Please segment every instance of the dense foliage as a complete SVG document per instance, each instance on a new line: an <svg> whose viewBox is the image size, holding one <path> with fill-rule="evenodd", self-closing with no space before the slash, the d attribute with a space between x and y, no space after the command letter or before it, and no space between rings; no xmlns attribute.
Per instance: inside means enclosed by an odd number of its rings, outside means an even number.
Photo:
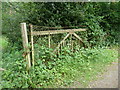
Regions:
<svg viewBox="0 0 120 90"><path fill-rule="evenodd" d="M73 2L75 3L61 2L57 3L53 2L49 3L45 2L46 3L28 2L30 3L11 2L7 3L2 1L2 34L4 37L0 38L3 42L0 42L0 46L3 46L3 50L2 61L3 66L1 66L7 70L2 71L2 80L0 84L5 88L17 88L19 87L25 88L52 87L58 87L64 85L68 85L76 79L80 79L79 81L83 83L90 79L100 71L102 71L103 66L107 65L117 58L117 51L110 49L102 48L113 44L117 44L119 39L118 40L119 32L120 14L119 10L120 2L102 3L96 2L98 3ZM35 45L37 55L35 57L35 62L36 60L35 66L31 68L29 72L26 71L26 62L22 56L23 52L22 47L21 32L20 23L25 21L27 24L32 23L33 25L53 27L64 27L69 26L67 27L74 26L71 28L80 28L84 26L89 30L85 32L76 33L81 36L80 37L84 39L84 42L87 48L83 48L79 49L80 48L75 47L76 51L75 53L71 52L68 47L64 47L61 54L57 56L54 54L51 58L52 49L46 48L45 46ZM55 37L59 40L60 36L59 35ZM43 50L45 52L39 52ZM39 41L44 44L44 40L43 42Z"/></svg>
<svg viewBox="0 0 120 90"><path fill-rule="evenodd" d="M120 4L119 2L109 3L85 3L80 2L76 3L77 2L71 3L67 3L69 2L63 3L62 2L56 3L41 3L31 2L29 3L3 3L3 33L12 39L13 41L17 41L20 40L20 27L20 22L27 22L28 24L31 23L35 25L46 26L59 27L72 26L76 26L73 28L79 28L78 25L85 26L88 28L88 31L84 33L80 33L81 37L83 37L86 44L92 47L98 45L96 46L110 45L110 44L118 42L119 31L120 15L119 9ZM7 35L9 32L10 34L11 35ZM13 38L16 37L17 34L17 38Z"/></svg>

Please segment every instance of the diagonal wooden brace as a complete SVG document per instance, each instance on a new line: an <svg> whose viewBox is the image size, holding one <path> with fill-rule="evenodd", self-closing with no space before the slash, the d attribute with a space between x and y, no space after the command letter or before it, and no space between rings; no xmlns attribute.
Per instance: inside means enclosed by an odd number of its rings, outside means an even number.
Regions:
<svg viewBox="0 0 120 90"><path fill-rule="evenodd" d="M68 38L70 34L67 34L62 41L61 41L53 52L53 53L56 52L56 51L65 40L66 39Z"/></svg>
<svg viewBox="0 0 120 90"><path fill-rule="evenodd" d="M81 41L83 42L82 38L81 38L75 33L72 34Z"/></svg>

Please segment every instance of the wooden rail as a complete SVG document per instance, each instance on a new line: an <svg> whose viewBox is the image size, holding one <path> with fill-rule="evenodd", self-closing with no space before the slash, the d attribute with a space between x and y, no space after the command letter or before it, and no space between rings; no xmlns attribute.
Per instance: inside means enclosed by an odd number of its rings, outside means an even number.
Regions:
<svg viewBox="0 0 120 90"><path fill-rule="evenodd" d="M45 35L54 34L65 33L69 32L69 33L73 32L82 31L86 31L86 29L66 29L64 30L54 30L42 31L33 31L32 30L31 35Z"/></svg>

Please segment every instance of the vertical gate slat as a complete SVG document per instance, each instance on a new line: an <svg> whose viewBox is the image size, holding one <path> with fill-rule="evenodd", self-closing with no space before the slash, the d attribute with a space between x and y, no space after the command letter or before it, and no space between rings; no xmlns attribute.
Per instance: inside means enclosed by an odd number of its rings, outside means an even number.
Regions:
<svg viewBox="0 0 120 90"><path fill-rule="evenodd" d="M35 63L34 58L34 44L32 32L33 32L33 27L30 23L30 28L31 36L30 34L31 40L31 47L32 59L32 65L34 66Z"/></svg>
<svg viewBox="0 0 120 90"><path fill-rule="evenodd" d="M51 38L49 33L48 39L49 45L49 49L51 47L50 44L50 40Z"/></svg>

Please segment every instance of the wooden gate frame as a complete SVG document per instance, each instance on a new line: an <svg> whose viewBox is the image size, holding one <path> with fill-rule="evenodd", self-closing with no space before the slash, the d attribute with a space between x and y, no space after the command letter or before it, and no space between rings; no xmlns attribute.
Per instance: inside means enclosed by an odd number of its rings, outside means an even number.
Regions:
<svg viewBox="0 0 120 90"><path fill-rule="evenodd" d="M84 41L74 32L82 31L86 31L88 29L66 29L62 30L64 29L58 30L54 30L40 31L33 31L33 25L32 24L28 25L30 26L30 33L31 47L31 56L32 54L31 59L30 61L30 53L27 54L26 59L26 61L29 63L27 64L28 66L26 67L30 68L31 66L31 60L32 62L33 67L35 62L34 61L34 50L33 37L39 35L48 35L49 47L50 49L50 35L53 34L68 33L58 45L53 52L57 52L56 51L65 40L71 35L72 36L73 35L74 36L82 42ZM25 46L28 46L28 42L27 33L26 23L21 23L22 32L23 44L24 49L28 48Z"/></svg>

